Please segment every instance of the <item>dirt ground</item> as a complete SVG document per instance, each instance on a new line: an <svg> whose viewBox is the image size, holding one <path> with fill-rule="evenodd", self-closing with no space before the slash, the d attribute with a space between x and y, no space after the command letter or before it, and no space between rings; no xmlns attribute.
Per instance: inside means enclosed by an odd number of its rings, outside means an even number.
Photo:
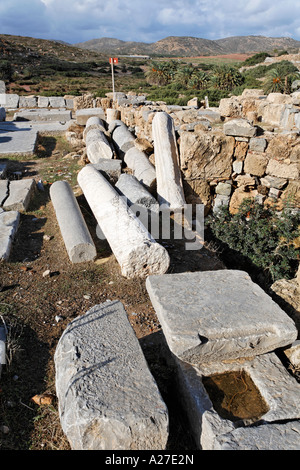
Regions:
<svg viewBox="0 0 300 470"><path fill-rule="evenodd" d="M122 302L162 395L168 407L170 423L168 450L194 450L195 446L185 415L177 395L172 368L161 353L164 342L162 330L145 288L145 280L128 280L121 276L119 266L107 242L99 240L96 235L96 221L85 199L76 186L76 175L81 166L65 156L70 150L64 140L53 138L44 139L44 147L39 150L38 158L10 161L11 178L16 170L23 171L23 177L33 177L44 181L44 191L37 190L28 211L21 215L21 220L9 261L0 265L0 318L8 329L7 348L7 364L3 367L0 382L0 450L70 450L70 446L60 426L55 386L54 354L58 341L68 323L78 316L85 314L90 307L108 300L118 300ZM92 262L72 265L67 255L49 195L50 182L57 178L69 180L76 192L79 204L97 248L97 259ZM197 251L184 250L184 241L172 240L163 242L171 257L170 273L224 269L224 265L218 257L212 245L208 245ZM48 269L50 274L44 275Z"/></svg>
<svg viewBox="0 0 300 470"><path fill-rule="evenodd" d="M127 312L129 320L139 340L151 370L169 409L170 417L170 449L192 449L194 445L174 391L172 372L160 354L162 335L161 328L145 288L145 280L129 280L121 276L119 266L107 242L99 240L96 235L96 221L85 199L76 186L76 176L81 167L65 156L71 150L64 140L47 136L39 148L38 158L9 161L10 177L17 171L21 171L24 177L32 177L37 181L41 179L44 183L44 191L37 190L28 211L21 215L20 225L14 242L9 261L0 265L0 318L8 329L7 352L8 360L2 371L0 382L0 450L65 450L70 448L60 426L55 388L54 352L60 337L69 322L96 304L111 300L121 300ZM49 195L50 183L57 179L67 179L77 192L77 199L97 248L98 257L93 263L73 264L69 261ZM224 267L211 250L204 248L196 252L186 251L181 241L175 240L171 242L164 242L171 257L170 272L216 269ZM50 275L42 276L49 269Z"/></svg>

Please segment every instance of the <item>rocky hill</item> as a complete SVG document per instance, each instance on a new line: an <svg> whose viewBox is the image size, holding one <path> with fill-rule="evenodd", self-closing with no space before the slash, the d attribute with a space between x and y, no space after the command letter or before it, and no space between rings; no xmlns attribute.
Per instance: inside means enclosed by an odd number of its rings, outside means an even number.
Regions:
<svg viewBox="0 0 300 470"><path fill-rule="evenodd" d="M75 44L74 46L84 49L91 50L103 53L107 53L124 55L128 54L158 56L186 56L213 55L244 53L255 53L265 51L273 51L274 49L291 51L300 48L300 42L291 38L275 38L260 36L238 36L215 40L211 40L193 37L189 37L183 36L179 37L175 36L171 36L153 43L133 42L124 41L112 38L101 38Z"/></svg>

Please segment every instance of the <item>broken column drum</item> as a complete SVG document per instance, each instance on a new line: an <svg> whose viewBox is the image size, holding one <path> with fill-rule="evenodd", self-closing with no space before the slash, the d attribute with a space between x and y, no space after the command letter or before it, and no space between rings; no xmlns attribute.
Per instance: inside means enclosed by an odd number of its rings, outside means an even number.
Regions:
<svg viewBox="0 0 300 470"><path fill-rule="evenodd" d="M145 153L135 147L132 147L125 153L124 160L128 168L132 170L135 177L145 186L151 191L154 190L156 183L156 174L155 167L150 163L149 159Z"/></svg>
<svg viewBox="0 0 300 470"><path fill-rule="evenodd" d="M122 275L128 278L139 277L145 277L150 274L157 273L165 273L169 266L170 259L167 251L153 239L147 229L130 209L127 204L125 198L120 196L103 175L98 172L93 166L87 165L78 173L78 182L97 221L117 260L120 265Z"/></svg>
<svg viewBox="0 0 300 470"><path fill-rule="evenodd" d="M183 208L185 204L185 200L179 164L179 155L175 135L175 131L173 119L165 112L157 112L152 123L152 133L154 145L157 191L157 196L159 204L164 208L168 208L174 210Z"/></svg>
<svg viewBox="0 0 300 470"><path fill-rule="evenodd" d="M105 133L99 128L93 128L87 132L85 138L87 153L88 160L92 163L98 163L99 160L105 158L109 158L109 159L113 158L113 151L110 143L107 139Z"/></svg>
<svg viewBox="0 0 300 470"><path fill-rule="evenodd" d="M50 187L50 195L56 214L57 219L64 242L71 262L74 263L85 262L93 260L96 256L96 249L93 241L76 199L70 186L67 181L57 181Z"/></svg>
<svg viewBox="0 0 300 470"><path fill-rule="evenodd" d="M92 116L87 120L86 125L83 134L83 138L85 142L86 140L86 136L89 131L93 129L98 129L105 133L106 131L106 125L104 121L100 117L96 116Z"/></svg>
<svg viewBox="0 0 300 470"><path fill-rule="evenodd" d="M120 120L115 120L110 123L109 128L109 132L111 132L112 138L116 148L118 154L120 158L124 158L125 154L130 148L134 146L135 137L129 130L125 123Z"/></svg>

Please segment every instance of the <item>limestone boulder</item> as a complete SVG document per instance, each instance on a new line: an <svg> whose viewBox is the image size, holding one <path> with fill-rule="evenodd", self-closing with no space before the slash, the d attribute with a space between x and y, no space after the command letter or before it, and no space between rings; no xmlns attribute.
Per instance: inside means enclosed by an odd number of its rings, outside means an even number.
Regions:
<svg viewBox="0 0 300 470"><path fill-rule="evenodd" d="M221 116L228 117L236 117L241 116L242 107L240 101L237 97L231 97L229 98L224 98L220 100L219 107L219 111L221 115Z"/></svg>
<svg viewBox="0 0 300 470"><path fill-rule="evenodd" d="M233 137L224 135L221 131L216 131L196 133L194 132L182 132L180 140L180 157L181 169L186 179L203 179L207 181L217 178L223 179L228 179L231 177L232 165L235 141Z"/></svg>
<svg viewBox="0 0 300 470"><path fill-rule="evenodd" d="M233 215L237 213L243 201L247 199L252 199L252 200L258 195L258 191L256 190L252 190L246 191L242 186L241 188L237 188L234 192L230 200L229 209L230 213Z"/></svg>
<svg viewBox="0 0 300 470"><path fill-rule="evenodd" d="M225 135L230 136L249 137L254 137L257 133L257 128L251 124L248 120L239 118L241 119L234 119L227 121L224 125L224 131Z"/></svg>
<svg viewBox="0 0 300 470"><path fill-rule="evenodd" d="M298 163L291 163L279 161L275 159L270 159L269 161L266 169L266 173L272 176L278 177L280 178L297 180L299 178L300 164Z"/></svg>
<svg viewBox="0 0 300 470"><path fill-rule="evenodd" d="M264 175L267 167L268 161L266 154L264 154L253 152L248 152L247 156L244 163L244 171L249 174L260 177Z"/></svg>

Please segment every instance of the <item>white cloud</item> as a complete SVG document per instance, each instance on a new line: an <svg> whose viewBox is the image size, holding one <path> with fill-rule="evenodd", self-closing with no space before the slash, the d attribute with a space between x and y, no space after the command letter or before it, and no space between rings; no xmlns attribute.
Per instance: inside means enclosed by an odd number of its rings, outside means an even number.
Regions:
<svg viewBox="0 0 300 470"><path fill-rule="evenodd" d="M72 43L79 42L94 38L107 36L127 40L152 42L171 35L180 36L193 36L211 39L215 39L235 35L289 36L300 40L299 25L297 21L300 13L300 2L292 0L278 3L273 0L209 0L171 0L115 0L111 2L104 0L11 0L0 4L0 31L8 34L29 35L36 37L61 39Z"/></svg>

